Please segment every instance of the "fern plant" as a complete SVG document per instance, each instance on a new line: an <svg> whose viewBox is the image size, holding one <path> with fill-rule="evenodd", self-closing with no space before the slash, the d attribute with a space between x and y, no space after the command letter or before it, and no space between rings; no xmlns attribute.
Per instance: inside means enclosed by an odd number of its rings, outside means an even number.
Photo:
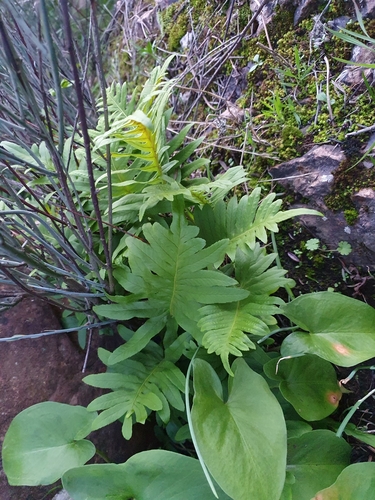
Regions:
<svg viewBox="0 0 375 500"><path fill-rule="evenodd" d="M270 333L269 327L276 324L275 316L283 302L280 298L271 296L281 287L293 285L293 281L284 277L285 271L271 266L275 258L274 254L267 255L265 249L256 243L241 250L239 243L233 257L231 240L226 237L229 232L224 218L222 232L216 232L207 247L205 239L199 238L200 228L194 224L195 215L202 222L202 216L198 206L193 212L186 210L184 199L181 195L172 202L172 220L165 219L163 225L158 222L143 224L141 231L142 239L128 236L126 240L126 258L113 272L123 291L120 295L112 298L113 304L95 306L94 311L100 316L126 322L137 319L145 322L136 331L132 332L127 342L105 360L109 367L131 370L133 365L133 357L141 353L157 336L159 345L169 350L176 341L181 346L181 334L185 345L190 342L220 356L226 371L232 376L230 357L243 355L243 351L256 348L249 336L263 336ZM277 230L275 219L287 219L287 213L278 214L274 207L267 218L260 203L261 216L257 216L259 191L255 190L245 201L255 210L249 217L254 221L254 234L263 236L260 220L264 226L271 225ZM116 398L106 395L93 402L89 408L98 410L105 401L105 410L97 421L97 425L105 425L117 407L119 413L126 405L119 402L122 392ZM93 375L88 378L89 384L117 390L118 379L114 384L112 372L107 374ZM144 372L145 379L142 392L137 386L133 386L134 404L141 402L147 393L152 398L152 386L147 387L148 373ZM124 436L129 436L129 430L133 422L144 422L145 412L139 420L135 410L125 413L123 428ZM291 217L303 211L291 211ZM248 226L251 235L251 221ZM140 383L138 370L136 377ZM184 385L178 389L184 390Z"/></svg>

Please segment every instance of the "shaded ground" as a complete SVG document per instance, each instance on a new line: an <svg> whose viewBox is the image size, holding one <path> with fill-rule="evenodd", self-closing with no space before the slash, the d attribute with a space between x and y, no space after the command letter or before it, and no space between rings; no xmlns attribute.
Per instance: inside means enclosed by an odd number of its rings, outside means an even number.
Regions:
<svg viewBox="0 0 375 500"><path fill-rule="evenodd" d="M87 364L85 373L81 373L86 354L79 348L74 335L59 334L30 339L7 342L0 342L0 449L2 445L4 436L12 420L18 413L32 405L45 401L51 401L86 406L103 392L99 389L91 387L82 382L83 377L92 373L99 373L105 369L95 353L99 345L112 350L117 346L115 337L94 337ZM16 305L0 313L0 339L17 335L28 335L61 328L60 321L48 304L41 300L31 296L22 298ZM122 436L120 422L116 422L90 434L89 439L113 462L118 463L123 462L136 452L154 447L156 442L153 433L153 425L135 426L132 440L125 442ZM0 500L51 500L61 487L59 483L42 487L18 487L9 486L0 461ZM90 463L103 462L96 454ZM18 297L15 289L7 291L13 297ZM6 289L0 288L4 294Z"/></svg>

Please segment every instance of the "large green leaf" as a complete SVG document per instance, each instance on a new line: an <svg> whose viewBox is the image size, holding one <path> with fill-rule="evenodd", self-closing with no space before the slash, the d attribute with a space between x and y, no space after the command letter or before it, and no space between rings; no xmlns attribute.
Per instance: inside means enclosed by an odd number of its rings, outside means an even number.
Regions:
<svg viewBox="0 0 375 500"><path fill-rule="evenodd" d="M307 432L296 438L292 438L288 439L288 461L287 470L294 476L294 480L286 482L283 494L285 498L290 498L293 500L311 500L317 491L332 484L340 473L349 463L351 448L349 444L343 439L337 437L333 432L326 430L314 430L316 431Z"/></svg>
<svg viewBox="0 0 375 500"><path fill-rule="evenodd" d="M215 498L210 489L198 460L172 452L160 450L150 450L133 455L125 464L91 465L69 470L63 477L63 483L64 487L74 500L102 500L106 499L117 500L207 500ZM220 491L219 500L230 500L225 494Z"/></svg>
<svg viewBox="0 0 375 500"><path fill-rule="evenodd" d="M97 414L88 412L85 407L68 405L55 402L44 402L32 406L21 412L14 418L4 438L2 453L3 465L9 484L14 485L26 485L31 486L51 484L58 480L68 469L82 465L90 459L95 453L95 447L91 442L83 439L91 432L91 425Z"/></svg>
<svg viewBox="0 0 375 500"><path fill-rule="evenodd" d="M193 427L201 454L210 472L221 488L234 500L279 500L285 477L286 453L286 428L281 408L264 379L253 371L243 359L237 359L232 366L234 377L229 379L227 402L224 402L221 383L213 368L206 362L197 358L194 362L194 401L192 411Z"/></svg>
<svg viewBox="0 0 375 500"><path fill-rule="evenodd" d="M293 217L305 214L320 215L318 211L306 209L295 209L284 212L280 211L282 199L275 200L276 194L272 193L268 195L261 201L261 188L255 188L249 196L245 195L238 201L236 196L232 197L228 204L223 201L218 201L215 206L205 205L201 211L197 210L194 215L196 224L200 229L200 234L209 244L224 238L228 238L227 253L233 260L237 247L245 250L246 246L253 248L257 239L266 244L268 239L267 231L278 232L278 223Z"/></svg>
<svg viewBox="0 0 375 500"><path fill-rule="evenodd" d="M227 241L218 241L206 249L204 239L196 238L199 228L187 225L183 211L183 201L177 199L174 203L174 218L169 230L158 223L143 225L143 233L148 243L135 238L127 238L129 264L133 274L143 279L143 285L137 292L143 294L149 298L155 299L164 304L165 311L174 316L183 328L186 324L185 320L186 316L194 318L200 303L205 304L235 302L246 297L248 292L236 287L237 281L221 272L205 268L223 260Z"/></svg>
<svg viewBox="0 0 375 500"><path fill-rule="evenodd" d="M332 292L320 292L300 296L282 307L283 314L305 331L294 332L285 339L281 347L281 356L293 356L305 353L315 354L320 357L340 366L348 367L362 362L375 356L375 309L368 305L355 299Z"/></svg>
<svg viewBox="0 0 375 500"><path fill-rule="evenodd" d="M375 496L375 463L371 462L359 463L353 464L345 468L341 473L334 484L327 488L317 493L315 497L310 500L373 500Z"/></svg>
<svg viewBox="0 0 375 500"><path fill-rule="evenodd" d="M331 414L337 407L341 398L342 394L337 381L336 373L331 363L314 355L307 354L303 356L295 358L278 360L274 359L267 363L264 367L265 374L272 379L280 381L280 390L285 399L290 402L301 417L309 421L320 420Z"/></svg>

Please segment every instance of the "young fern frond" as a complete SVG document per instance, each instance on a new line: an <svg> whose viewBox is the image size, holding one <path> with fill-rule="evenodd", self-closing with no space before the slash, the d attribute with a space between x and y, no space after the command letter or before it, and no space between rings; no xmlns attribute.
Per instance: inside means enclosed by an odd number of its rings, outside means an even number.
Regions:
<svg viewBox="0 0 375 500"><path fill-rule="evenodd" d="M166 108L174 82L173 80L163 81L171 58L169 58L162 67L154 68L141 93L137 106L135 108L134 93L132 100L128 104L125 94L127 90L126 84L121 88L113 86L108 89L108 109L110 113L110 130L95 134L95 144L97 149L101 149L108 144L115 145L120 151L111 152L113 158L126 158L130 160L139 159L136 165L138 169L151 174L162 182L162 165L168 162L169 157L167 153L168 147L166 143L166 128L170 113L166 111ZM128 163L128 168L136 172L134 163Z"/></svg>
<svg viewBox="0 0 375 500"><path fill-rule="evenodd" d="M157 139L152 121L140 110L136 110L133 114L129 116L123 124L124 129L119 133L113 133L113 137L117 138L120 142L124 142L132 149L128 152L111 153L114 158L118 157L137 158L141 160L143 164L139 169L147 172L154 173L160 177L162 173L159 157L164 151L159 139L159 145ZM136 153L139 149L142 153Z"/></svg>

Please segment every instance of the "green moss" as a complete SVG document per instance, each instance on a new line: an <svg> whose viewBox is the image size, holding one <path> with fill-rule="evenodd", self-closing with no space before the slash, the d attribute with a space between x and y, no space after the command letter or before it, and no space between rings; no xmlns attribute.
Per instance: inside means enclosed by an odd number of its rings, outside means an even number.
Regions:
<svg viewBox="0 0 375 500"><path fill-rule="evenodd" d="M242 152L245 139L247 149L253 148L257 155L245 155L244 161L251 173L251 183L255 185L266 169L281 161L292 159L305 153L315 143L345 141L346 134L373 124L375 120L375 107L367 93L355 88L342 86L342 90L332 83L344 67L344 63L334 60L332 56L350 59L352 45L329 35L326 41L317 48L311 48L310 34L315 24L313 19L304 20L297 28L293 26L294 8L276 8L276 14L267 28L273 51L265 51L258 43L269 46L264 31L256 38L247 38L241 41L230 59L225 60L221 69L222 76L232 74L234 64L237 69L244 68L258 55L263 64L247 74L247 87L236 104L243 108L250 108L247 120L242 129L236 130L232 142L227 144ZM208 36L208 48L217 47L225 32L228 23L224 8L219 9L214 2L203 0L190 0L189 7L182 0L170 6L162 15L165 41L169 50L178 50L181 38L189 29L190 18L200 36L197 45ZM355 170L361 180L354 184L352 177L347 181L337 176L337 188L327 202L333 210L346 210L348 220L353 221L355 216L351 199L354 185L358 186L363 181L362 174ZM238 9L236 5L228 36L245 26L252 14L247 4ZM327 103L316 99L317 91L326 92L326 67L324 55L329 59L331 71L329 92L334 120L330 119ZM332 0L326 18L334 18L347 12L349 2L345 0ZM198 109L194 118L204 121L208 111L204 108ZM226 161L239 161L242 155L229 151ZM355 162L353 155L349 155L345 169L350 168ZM375 21L367 22L366 27L375 33ZM351 23L350 29L360 30L358 23ZM366 138L361 135L361 148ZM218 93L215 85L210 91ZM249 144L249 133L254 140Z"/></svg>
<svg viewBox="0 0 375 500"><path fill-rule="evenodd" d="M183 4L183 0L181 0L171 5L160 14L160 22L162 30L162 36L167 44L168 50L173 51L178 50L180 41L181 39L187 31L188 25L188 18Z"/></svg>
<svg viewBox="0 0 375 500"><path fill-rule="evenodd" d="M168 42L167 46L169 51L177 51L180 47L180 42L181 38L185 35L187 31L188 21L188 15L184 12L178 16L177 21L172 26L169 32Z"/></svg>
<svg viewBox="0 0 375 500"><path fill-rule="evenodd" d="M271 22L267 27L267 29L272 45L277 44L279 40L283 37L285 33L293 30L294 26L294 10L296 9L291 6L285 6L283 7L277 6L275 10L275 14Z"/></svg>
<svg viewBox="0 0 375 500"><path fill-rule="evenodd" d="M354 225L356 222L358 218L358 211L353 207L354 208L344 210L344 215L346 220L349 225Z"/></svg>
<svg viewBox="0 0 375 500"><path fill-rule="evenodd" d="M328 10L325 15L325 19L332 20L345 15L351 17L355 17L354 9L352 2L348 2L347 0L331 0Z"/></svg>

